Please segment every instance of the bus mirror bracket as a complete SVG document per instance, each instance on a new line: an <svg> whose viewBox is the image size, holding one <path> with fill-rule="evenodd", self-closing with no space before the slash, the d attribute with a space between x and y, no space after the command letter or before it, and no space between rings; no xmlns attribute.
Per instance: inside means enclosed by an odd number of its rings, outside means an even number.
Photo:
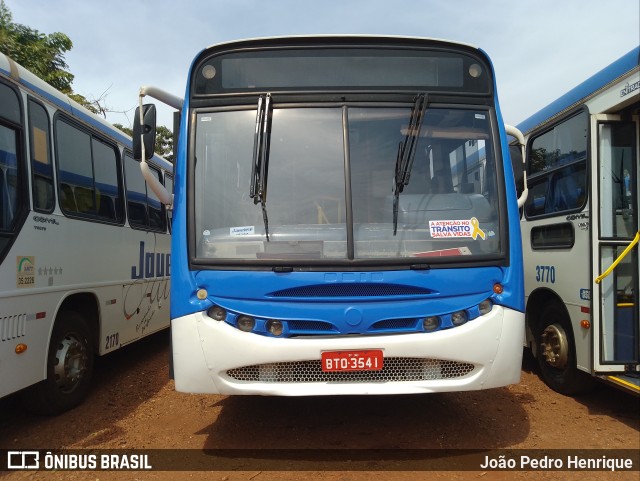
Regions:
<svg viewBox="0 0 640 481"><path fill-rule="evenodd" d="M173 195L168 191L149 167L146 161L153 157L154 151L156 132L156 110L155 105L151 104L143 105L142 100L147 94L180 111L183 105L183 99L175 96L158 88L150 86L142 86L139 92L139 106L136 110L134 118L133 131L133 148L134 158L141 161L140 166L145 181L162 203L170 207L173 205Z"/></svg>
<svg viewBox="0 0 640 481"><path fill-rule="evenodd" d="M527 172L526 169L525 146L524 137L521 131L515 127L510 125L505 125L505 129L507 134L513 137L517 140L520 150L523 167L523 190L517 200L518 208L522 208L527 200L528 194Z"/></svg>

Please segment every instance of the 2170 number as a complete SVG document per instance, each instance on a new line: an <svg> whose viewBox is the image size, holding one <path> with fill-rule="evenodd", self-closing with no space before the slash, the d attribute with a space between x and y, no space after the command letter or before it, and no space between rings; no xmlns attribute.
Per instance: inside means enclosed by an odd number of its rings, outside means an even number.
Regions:
<svg viewBox="0 0 640 481"><path fill-rule="evenodd" d="M105 341L105 350L109 350L118 347L119 341L119 333L117 333L106 336Z"/></svg>

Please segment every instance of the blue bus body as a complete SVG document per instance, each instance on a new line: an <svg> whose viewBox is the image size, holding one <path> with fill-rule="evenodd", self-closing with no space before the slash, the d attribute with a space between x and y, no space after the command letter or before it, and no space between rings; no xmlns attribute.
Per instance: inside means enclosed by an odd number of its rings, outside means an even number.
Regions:
<svg viewBox="0 0 640 481"><path fill-rule="evenodd" d="M359 37L296 37L228 43L205 50L193 62L182 110L175 168L171 284L173 372L178 391L207 393L282 395L378 394L456 391L496 387L519 382L524 330L524 298L519 216L511 162L490 61L482 51L460 44L420 39ZM352 82L357 73L345 72L326 89L312 84L324 70L340 65L339 55L361 55L353 49L366 49L366 57L354 59L376 70L377 55L390 57L401 51L435 53L434 59L461 52L481 64L488 83L469 95L454 77L450 87L401 85L357 85L344 88L340 82ZM418 129L418 145L412 180L397 197L397 234L392 233L393 178L383 188L372 153L387 147L381 144L367 152L355 144L370 134L378 123L403 125L417 95L424 93L428 100L423 123L433 122L433 133ZM326 166L325 176L311 173L315 164L297 173L306 183L298 187L297 178L275 163L299 147L283 148L277 143L296 142L299 138L311 157L324 144L327 150L344 153L346 163L343 198L316 198L317 222L279 223L278 201L290 193L303 204L305 186L311 192L335 172ZM256 104L273 96L274 109L264 114L272 120L268 189L264 219L257 197L246 203L246 211L255 206L251 223L219 221L249 196L251 155L232 158L235 152L254 142L254 126L261 114ZM312 79L291 73L304 86L281 86L282 78L276 73L261 86L237 86L240 79L263 67L261 54L274 63L265 70L286 66L299 51L328 49L315 59L295 58L309 69L322 64ZM435 144L444 154L450 192L419 191L419 169L425 169L424 179L435 181ZM356 223L357 190L375 191L375 206L384 218ZM214 78L226 69L246 70L230 79L229 92L217 92L197 84L199 74ZM235 131L221 118L235 119L249 134L227 148ZM287 127L303 126L290 139L276 124L287 116L295 117ZM449 135L439 117L468 119ZM303 130L311 123L318 131L337 132L331 140ZM313 115L338 118L336 128L307 115L314 107ZM222 202L229 202L227 209L208 223L206 217ZM214 148L225 152L222 159L206 160ZM460 244L449 240L458 232L465 237ZM228 177L218 179L227 164L232 164ZM393 132L402 141L404 126ZM285 50L284 61L272 60ZM426 143L430 134L440 142ZM373 200L362 209L374 210ZM306 162L296 153L296 163ZM440 61L429 58L424 65Z"/></svg>

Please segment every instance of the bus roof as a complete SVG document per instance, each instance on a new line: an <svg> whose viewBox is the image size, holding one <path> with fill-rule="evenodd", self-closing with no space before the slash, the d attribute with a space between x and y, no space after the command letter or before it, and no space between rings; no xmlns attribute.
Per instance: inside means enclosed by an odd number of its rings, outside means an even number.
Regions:
<svg viewBox="0 0 640 481"><path fill-rule="evenodd" d="M261 37L241 39L213 44L202 51L225 46L239 46L245 44L262 43L279 42L287 40L295 40L303 43L308 42L335 39L343 39L352 41L357 40L396 40L433 42L442 43L446 43L470 48L480 50L477 46L470 44L442 39L423 37L402 36L394 35L346 34L318 34L314 35L301 35Z"/></svg>
<svg viewBox="0 0 640 481"><path fill-rule="evenodd" d="M547 120L558 115L568 110L582 101L590 97L609 84L615 81L625 74L638 67L640 63L640 46L638 46L566 93L539 111L520 123L517 127L522 132L526 134L534 129Z"/></svg>

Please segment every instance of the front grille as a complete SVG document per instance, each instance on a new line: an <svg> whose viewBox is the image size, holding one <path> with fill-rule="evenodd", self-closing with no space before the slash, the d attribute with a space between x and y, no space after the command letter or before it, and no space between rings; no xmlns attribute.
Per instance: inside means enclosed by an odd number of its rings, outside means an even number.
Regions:
<svg viewBox="0 0 640 481"><path fill-rule="evenodd" d="M390 357L384 359L384 366L382 370L376 371L323 372L320 360L284 362L247 366L233 369L227 371L228 376L236 380L246 382L297 383L328 382L347 382L354 383L420 381L450 379L462 377L472 372L475 366L472 364L446 360L419 358Z"/></svg>
<svg viewBox="0 0 640 481"><path fill-rule="evenodd" d="M296 333L300 332L309 331L316 333L325 333L323 332L334 333L338 330L331 324L327 322L321 321L311 321L295 320L293 321L287 321L289 329L292 333Z"/></svg>
<svg viewBox="0 0 640 481"><path fill-rule="evenodd" d="M376 322L371 326L370 330L410 330L415 331L416 327L417 319L389 319Z"/></svg>

